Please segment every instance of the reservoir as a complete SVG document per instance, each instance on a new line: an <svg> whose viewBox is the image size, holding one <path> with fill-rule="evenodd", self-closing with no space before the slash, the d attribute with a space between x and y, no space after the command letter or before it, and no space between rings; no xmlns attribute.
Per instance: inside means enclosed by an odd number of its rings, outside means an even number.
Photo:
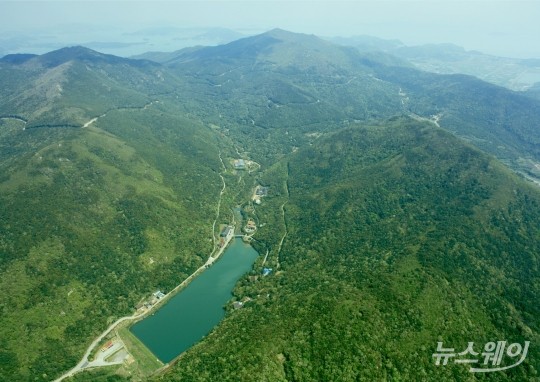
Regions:
<svg viewBox="0 0 540 382"><path fill-rule="evenodd" d="M162 362L167 363L189 348L210 332L221 320L225 313L223 307L230 299L232 290L241 276L250 270L258 254L250 245L245 243L239 238L235 238L216 262L190 282L187 287L174 296L162 307L153 314L132 326L131 330Z"/></svg>

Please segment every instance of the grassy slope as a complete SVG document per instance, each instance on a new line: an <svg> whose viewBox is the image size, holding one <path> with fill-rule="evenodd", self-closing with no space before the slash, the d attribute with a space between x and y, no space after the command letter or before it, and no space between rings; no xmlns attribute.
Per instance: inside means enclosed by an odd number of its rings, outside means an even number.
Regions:
<svg viewBox="0 0 540 382"><path fill-rule="evenodd" d="M134 363L129 368L137 375L144 377L146 377L164 365L159 361L155 355L136 337L131 332L128 327L124 327L118 333L126 345L134 359Z"/></svg>
<svg viewBox="0 0 540 382"><path fill-rule="evenodd" d="M463 349L469 340L481 345L490 340L531 341L531 349L539 344L538 309L538 235L540 199L538 191L523 183L493 160L434 127L406 120L398 120L383 126L345 130L291 157L289 164L291 199L286 208L289 232L281 257L282 272L253 283L244 282L238 291L255 299L244 308L227 317L215 333L186 353L176 366L159 379L170 381L184 380L217 381L229 380L294 381L325 380L535 380L539 366L538 353L532 350L523 365L507 372L478 375L469 373L466 366L435 367L432 358L438 340L455 349Z"/></svg>

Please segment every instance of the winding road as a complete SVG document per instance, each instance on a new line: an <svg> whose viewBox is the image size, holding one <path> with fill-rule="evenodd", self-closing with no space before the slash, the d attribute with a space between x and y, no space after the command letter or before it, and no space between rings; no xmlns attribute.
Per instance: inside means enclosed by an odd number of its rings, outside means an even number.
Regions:
<svg viewBox="0 0 540 382"><path fill-rule="evenodd" d="M281 253L282 246L285 239L288 234L287 223L285 215L285 206L288 204L290 196L288 181L289 179L289 163L287 163L287 176L285 182L285 187L287 196L287 200L280 206L281 210L283 219L284 229L284 233L280 241L278 248L276 261L277 263L276 268L279 268L280 264L279 261L279 257Z"/></svg>
<svg viewBox="0 0 540 382"><path fill-rule="evenodd" d="M225 193L226 187L226 183L224 178L222 174L220 173L219 175L221 179L223 186L219 196L217 208L216 213L216 217L213 222L212 228L213 248L212 254L210 255L210 259L211 258L216 249L216 241L215 228L217 221L219 217L222 198L223 194ZM220 149L218 155L222 166L224 171L226 170L221 154L221 153Z"/></svg>
<svg viewBox="0 0 540 382"><path fill-rule="evenodd" d="M16 116L0 116L0 119L9 119L18 121L24 123L25 125L27 124L27 120L24 119L24 118Z"/></svg>
<svg viewBox="0 0 540 382"><path fill-rule="evenodd" d="M100 335L96 338L88 348L81 360L76 366L55 380L53 382L59 382L66 378L70 377L79 372L87 368L98 367L102 365L92 365L92 363L88 361L88 357L94 349L116 326L125 321L130 320L134 320L142 317L149 312L145 312L138 315L127 316L119 319L112 324Z"/></svg>
<svg viewBox="0 0 540 382"><path fill-rule="evenodd" d="M219 195L217 207L216 217L213 223L212 231L212 235L214 242L213 250L206 262L202 265L189 276L168 293L149 309L142 313L129 316L125 316L120 318L113 323L92 342L78 364L53 381L59 382L80 372L86 369L111 365L116 363L98 363L90 362L88 358L97 345L114 329L120 324L126 321L135 320L139 319L149 314L160 306L180 289L219 258L231 240L232 236L228 237L222 247L216 252L215 226L219 217L222 197L226 189L226 182L221 172L219 175L222 181L223 185ZM87 127L96 122L99 118L103 117L108 113L105 113L100 116L92 119L85 123L82 127ZM219 156L223 169L226 169L221 156L221 151L219 151ZM143 109L157 101L153 101L143 107L137 109Z"/></svg>

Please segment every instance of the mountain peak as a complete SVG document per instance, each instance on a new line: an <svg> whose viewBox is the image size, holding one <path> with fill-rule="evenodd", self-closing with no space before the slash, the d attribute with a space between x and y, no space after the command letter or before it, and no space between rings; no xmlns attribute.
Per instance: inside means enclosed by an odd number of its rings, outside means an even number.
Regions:
<svg viewBox="0 0 540 382"><path fill-rule="evenodd" d="M308 34L293 32L278 28L275 28L259 35L260 36L268 36L274 38L278 40L289 42L300 42L313 41L321 42L325 41L313 34Z"/></svg>
<svg viewBox="0 0 540 382"><path fill-rule="evenodd" d="M143 60L129 59L112 55L101 53L91 49L81 46L71 46L62 48L40 55L19 54L6 56L0 59L3 62L14 65L24 65L36 67L53 68L71 61L82 62L86 64L126 64L134 66L143 66L149 64L151 61Z"/></svg>
<svg viewBox="0 0 540 382"><path fill-rule="evenodd" d="M54 67L70 61L81 61L94 63L98 62L119 63L125 60L125 59L116 56L104 54L82 46L73 46L59 49L42 55L35 59L42 65L46 67Z"/></svg>
<svg viewBox="0 0 540 382"><path fill-rule="evenodd" d="M317 57L327 55L333 57L337 54L342 55L342 48L337 46L314 35L305 34L292 32L277 28L264 32L264 33L243 38L226 44L213 47L205 47L190 51L179 52L177 56L168 61L169 64L182 63L200 59L221 60L225 59L232 60L238 59L255 61L260 60L270 61L276 63L281 63L299 61L305 63L306 59L306 55L312 57L311 61L315 61Z"/></svg>
<svg viewBox="0 0 540 382"><path fill-rule="evenodd" d="M261 34L264 35L269 35L275 37L281 37L290 38L294 36L304 35L302 34L289 31L279 28L275 28Z"/></svg>

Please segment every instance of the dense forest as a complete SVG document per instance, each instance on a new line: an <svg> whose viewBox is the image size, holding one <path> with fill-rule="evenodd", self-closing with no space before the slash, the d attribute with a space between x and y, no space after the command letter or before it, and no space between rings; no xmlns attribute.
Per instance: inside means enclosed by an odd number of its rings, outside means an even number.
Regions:
<svg viewBox="0 0 540 382"><path fill-rule="evenodd" d="M405 119L396 119L380 125L345 129L288 158L290 200L286 207L288 235L280 257L281 270L272 276L253 283L246 280L237 287L236 294L252 296L253 301L241 311L232 313L209 338L186 353L160 380L174 381L189 380L266 380L270 381L355 380L534 380L539 366L533 349L522 366L503 373L481 375L469 373L468 365L435 366L432 356L439 340L456 349L465 348L468 342L483 343L503 338L511 342L531 341L531 349L538 345L538 246L540 197L537 191L510 173L493 159L432 125Z"/></svg>
<svg viewBox="0 0 540 382"><path fill-rule="evenodd" d="M0 270L0 381L51 381L75 365L94 338L119 317L133 314L135 306L157 289L168 292L204 263L210 254L220 225L232 222L234 207L258 224L252 245L263 255L234 289L233 300L251 299L239 310L228 309L226 317L212 333L151 379L166 381L458 380L515 381L538 380L540 203L538 187L524 178L538 178L540 105L533 93L521 94L462 75L423 73L401 58L335 45L315 37L276 30L218 47L199 47L172 54L162 63L113 57L76 46L42 55L15 55L0 59ZM510 343L530 341L529 353L522 365L502 373L470 374L468 365L436 366L432 356L440 341L453 348L504 340ZM69 381L147 380L121 366L79 373ZM256 162L255 170L234 170L232 162L239 158ZM258 205L250 200L257 185L265 186L269 192ZM273 273L261 277L263 256Z"/></svg>
<svg viewBox="0 0 540 382"><path fill-rule="evenodd" d="M210 132L201 131L201 126L175 116L172 110L160 110L156 108L144 111L111 111L94 126L84 129L42 128L21 130L15 127L2 141L12 151L2 150L3 181L0 187L2 212L0 216L2 289L1 306L2 380L25 380L32 375L40 375L45 380L76 364L90 340L118 317L131 314L136 304L157 289L169 291L202 264L212 250L211 228L220 189L218 147ZM19 122L2 122L3 130Z"/></svg>

